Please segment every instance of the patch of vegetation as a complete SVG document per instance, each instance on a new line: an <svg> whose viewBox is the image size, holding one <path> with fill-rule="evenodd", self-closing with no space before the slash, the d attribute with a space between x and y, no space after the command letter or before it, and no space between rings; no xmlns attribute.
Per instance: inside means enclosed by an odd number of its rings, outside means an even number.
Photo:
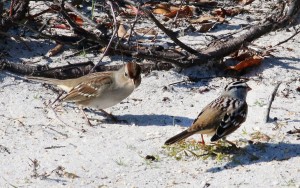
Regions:
<svg viewBox="0 0 300 188"><path fill-rule="evenodd" d="M117 165L126 167L127 165L122 158L117 159L119 160L114 160Z"/></svg>
<svg viewBox="0 0 300 188"><path fill-rule="evenodd" d="M218 161L229 160L232 158L232 154L236 153L239 149L234 147L230 145L226 142L222 141L216 142L218 143L208 145L204 145L194 140L190 140L186 141L182 141L178 143L171 145L162 147L165 149L167 155L176 159L177 160L181 160L187 158L201 159L205 160L209 158L212 158L217 160Z"/></svg>

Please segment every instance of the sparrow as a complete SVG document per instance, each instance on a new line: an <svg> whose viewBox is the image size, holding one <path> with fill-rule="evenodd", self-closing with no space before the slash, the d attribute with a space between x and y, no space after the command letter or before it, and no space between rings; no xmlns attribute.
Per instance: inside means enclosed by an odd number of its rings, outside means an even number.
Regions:
<svg viewBox="0 0 300 188"><path fill-rule="evenodd" d="M33 80L55 85L67 92L67 94L60 99L61 101L74 102L79 106L85 117L90 125L91 125L87 117L83 111L83 108L88 107L94 108L100 110L106 114L112 117L112 115L104 111L104 109L111 107L119 103L126 98L140 85L141 81L141 67L136 63L131 62L126 64L121 68L117 71L97 72L88 74L84 76L78 78L62 80L52 78L36 77L26 77L30 80Z"/></svg>
<svg viewBox="0 0 300 188"><path fill-rule="evenodd" d="M228 84L224 89L220 96L205 107L199 114L190 127L186 130L174 136L166 141L164 145L169 145L180 141L196 133L200 133L202 138L202 144L205 144L203 138L202 134L212 135L211 140L213 142L218 140L222 138L226 141L235 147L235 144L227 140L226 140L226 136L237 130L246 119L247 115L248 107L246 100L247 93L252 89L243 81L236 81Z"/></svg>

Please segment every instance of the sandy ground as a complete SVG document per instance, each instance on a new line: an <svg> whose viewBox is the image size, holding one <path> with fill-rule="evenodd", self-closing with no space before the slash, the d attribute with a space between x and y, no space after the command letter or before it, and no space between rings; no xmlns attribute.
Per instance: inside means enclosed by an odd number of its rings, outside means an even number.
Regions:
<svg viewBox="0 0 300 188"><path fill-rule="evenodd" d="M175 70L167 71L154 71L146 75L142 75L142 84L123 102L107 110L126 122L122 123L113 123L97 113L89 112L88 116L102 121L92 121L96 126L92 128L87 126L81 114L74 104L64 104L57 112L58 119L52 109L45 106L58 95L54 91L38 83L26 81L7 72L0 72L0 169L0 187L300 187L300 144L299 135L288 135L287 131L299 128L300 116L300 93L296 90L300 85L299 71L300 67L300 38L299 36L276 48L275 57L264 59L263 64L244 76L252 79L248 82L252 89L247 98L249 109L248 118L241 128L227 138L237 143L246 154L236 156L231 154L229 159L218 160L212 156L206 159L190 156L183 156L181 160L176 160L162 147L165 140L188 127L203 107L218 96L227 83L233 80L223 78L205 79L201 81L168 85L185 80L190 76L204 77L217 74L213 71L202 67L185 70L179 73ZM54 66L65 64L64 56L73 52L68 50L59 56L48 58L41 56L55 45L47 40L43 42L30 39L27 43L33 51L26 50L22 44L10 39L6 39L6 45L0 44L1 49L9 53L9 60L18 63L25 61L37 61L41 64L47 64ZM259 39L254 43L262 47L276 44L293 33L279 30ZM264 118L268 99L277 81L282 81L271 109L271 118L277 118L277 122L265 123ZM80 62L88 59L97 62L99 55L87 54L69 59L70 62ZM193 40L192 46L200 45L203 37L199 36L186 36L179 39L187 43ZM249 144L247 140L253 139L252 133L261 133L271 139L259 140L257 144ZM115 59L105 58L106 63L123 63L117 56ZM157 160L153 161L144 160L147 155L153 155ZM239 22L233 18L229 23L235 27ZM199 140L199 136L194 136L193 139ZM208 92L200 92L207 88Z"/></svg>

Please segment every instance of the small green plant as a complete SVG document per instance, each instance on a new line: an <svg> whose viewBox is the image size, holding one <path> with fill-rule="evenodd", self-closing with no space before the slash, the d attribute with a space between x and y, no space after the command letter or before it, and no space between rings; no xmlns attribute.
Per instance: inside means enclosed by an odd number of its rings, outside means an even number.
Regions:
<svg viewBox="0 0 300 188"><path fill-rule="evenodd" d="M181 160L185 158L193 158L197 159L200 158L204 160L208 159L209 158L213 158L219 161L226 160L230 159L233 152L233 147L230 147L227 142L220 141L214 144L208 145L202 145L201 143L197 142L194 140L190 140L188 141L182 141L176 144L167 146L163 146L163 147L166 151L167 155L176 159L177 160Z"/></svg>
<svg viewBox="0 0 300 188"><path fill-rule="evenodd" d="M80 56L86 57L87 54L84 48L83 47L81 54L80 52Z"/></svg>
<svg viewBox="0 0 300 188"><path fill-rule="evenodd" d="M95 4L95 0L92 0L92 4L91 17L92 21L94 18Z"/></svg>
<svg viewBox="0 0 300 188"><path fill-rule="evenodd" d="M39 94L36 94L32 97L35 99L39 99Z"/></svg>
<svg viewBox="0 0 300 188"><path fill-rule="evenodd" d="M115 161L117 165L122 166L127 166L123 160L124 159L119 158L118 160L113 160Z"/></svg>
<svg viewBox="0 0 300 188"><path fill-rule="evenodd" d="M130 144L126 144L126 148L130 150L136 150L136 147L135 146Z"/></svg>
<svg viewBox="0 0 300 188"><path fill-rule="evenodd" d="M256 100L254 104L260 106L258 107L262 107L266 105L263 101L259 100Z"/></svg>
<svg viewBox="0 0 300 188"><path fill-rule="evenodd" d="M247 135L248 134L246 129L245 126L242 130L242 134L244 135Z"/></svg>

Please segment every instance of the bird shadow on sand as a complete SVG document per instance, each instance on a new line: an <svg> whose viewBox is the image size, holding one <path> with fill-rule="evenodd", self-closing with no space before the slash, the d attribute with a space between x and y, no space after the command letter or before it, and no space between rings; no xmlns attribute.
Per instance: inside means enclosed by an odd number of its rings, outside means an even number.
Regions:
<svg viewBox="0 0 300 188"><path fill-rule="evenodd" d="M118 120L118 122L113 121L107 117L105 119L105 123L112 124L118 124L131 125L133 124L137 126L163 126L178 125L183 126L185 127L190 126L193 121L194 120L186 117L178 116L173 116L161 114L145 114L141 115L129 114L123 114L125 115L115 116ZM100 112L94 112L92 113L98 114L98 113L103 116L104 115Z"/></svg>
<svg viewBox="0 0 300 188"><path fill-rule="evenodd" d="M224 170L232 169L238 166L243 166L252 165L265 162L278 161L283 161L288 160L295 157L299 157L300 155L300 144L285 143L281 142L279 143L260 143L248 145L246 147L242 148L238 148L234 155L232 160L224 165L208 169L207 172L215 173L220 172Z"/></svg>

